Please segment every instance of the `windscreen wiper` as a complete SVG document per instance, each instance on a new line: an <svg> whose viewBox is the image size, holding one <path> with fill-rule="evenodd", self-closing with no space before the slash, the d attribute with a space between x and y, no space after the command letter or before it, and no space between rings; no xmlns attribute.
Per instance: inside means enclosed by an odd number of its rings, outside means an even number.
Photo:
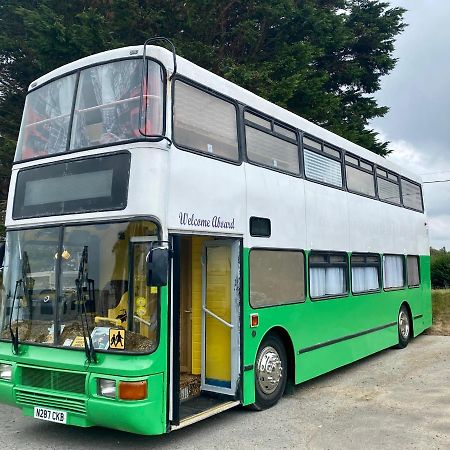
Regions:
<svg viewBox="0 0 450 450"><path fill-rule="evenodd" d="M17 292L19 288L23 283L22 279L16 280L16 284L13 298L11 308L9 320L9 330L10 332L13 351L13 354L17 355L19 352L19 338L18 323L19 315L20 301L19 306L17 311L16 322L16 329L14 333L12 325L12 319L14 311L14 308L17 297Z"/></svg>
<svg viewBox="0 0 450 450"><path fill-rule="evenodd" d="M23 295L27 302L31 302L31 296L33 289L34 285L34 281L29 275L31 272L28 255L27 251L23 251L22 256L22 262L21 266L22 278L16 281L16 283L11 309L9 320L9 330L10 332L13 350L13 353L17 355L19 351L19 335L18 326L20 311L20 301L18 304L16 318L16 328L15 333L12 326L13 315L18 291L21 285L23 289ZM30 307L31 310L31 303L29 303Z"/></svg>
<svg viewBox="0 0 450 450"><path fill-rule="evenodd" d="M22 271L23 293L26 301L29 306L31 314L32 308L31 299L33 292L34 284L34 280L31 276L31 271L29 259L27 251L23 251L22 258Z"/></svg>
<svg viewBox="0 0 450 450"><path fill-rule="evenodd" d="M89 323L87 314L85 293L87 292L88 300L91 304L92 299L91 297L90 280L88 278L88 273L87 269L88 265L88 246L84 246L79 267L78 276L75 281L76 285L78 305L80 305L81 319L81 324L82 328L85 352L88 363L94 362L95 364L97 360L95 349L93 345L91 334L89 332Z"/></svg>

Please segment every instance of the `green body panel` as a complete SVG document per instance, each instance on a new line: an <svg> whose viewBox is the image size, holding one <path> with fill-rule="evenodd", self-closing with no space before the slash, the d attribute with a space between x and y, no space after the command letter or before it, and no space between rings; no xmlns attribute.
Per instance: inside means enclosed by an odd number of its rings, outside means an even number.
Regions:
<svg viewBox="0 0 450 450"><path fill-rule="evenodd" d="M244 280L243 321L243 343L244 349L243 364L244 368L254 367L257 351L265 335L275 327L286 331L292 343L294 354L288 355L291 361L295 359L295 383L300 383L398 343L397 318L401 304L405 302L409 305L414 321L413 329L415 337L432 325L431 303L430 262L429 256L420 256L420 265L421 285L417 288L409 288L358 295L351 295L331 299L311 301L308 296L303 303L254 309L250 306L249 295L249 249L245 249L243 261ZM253 369L244 371L243 380L243 405L255 402L255 375ZM250 313L259 313L259 326L255 328L250 327ZM330 344L305 352L301 351L325 343ZM347 337L347 339L335 343L329 342ZM366 334L350 337L365 332Z"/></svg>
<svg viewBox="0 0 450 450"><path fill-rule="evenodd" d="M255 399L255 376L254 367L257 351L265 335L275 328L285 331L292 344L293 352L287 352L291 362L295 361L295 382L300 383L398 343L397 316L401 304L405 302L409 305L414 319L414 336L431 326L432 320L431 308L430 261L429 255L420 257L421 286L365 295L352 295L328 300L312 301L307 297L303 303L255 309L249 305L249 249L244 249L242 262L243 282L242 325L243 365L241 398L244 405L253 403ZM84 351L51 348L42 346L20 345L20 355L13 355L10 343L0 342L0 362L9 362L14 364L86 373L86 413L68 412L68 424L80 426L103 426L141 434L160 434L169 430L166 417L169 373L167 367L168 343L168 289L164 287L161 291L161 323L159 348L151 355L143 355L98 353L98 363L87 365ZM97 379L100 375L118 380L148 380L148 399L140 401L124 401L108 399L97 395ZM12 382L0 380L0 402L21 407L26 415L33 415L33 407L16 403L16 389L21 386L20 370L14 370ZM259 316L259 327L250 327L250 314L256 312ZM51 390L39 389L38 392L52 394ZM325 343L330 344L314 349L310 348Z"/></svg>

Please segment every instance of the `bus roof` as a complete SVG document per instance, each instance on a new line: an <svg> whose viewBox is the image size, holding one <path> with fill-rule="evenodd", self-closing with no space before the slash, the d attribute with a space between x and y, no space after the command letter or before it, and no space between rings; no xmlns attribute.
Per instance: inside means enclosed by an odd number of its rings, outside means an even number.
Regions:
<svg viewBox="0 0 450 450"><path fill-rule="evenodd" d="M385 158L370 151L287 110L270 102L255 94L177 55L177 73L181 75L233 99L289 125L335 146L355 154L376 164L406 177L421 184L421 178ZM143 45L119 48L88 56L60 67L42 76L30 84L29 91L54 79L84 67L119 59L142 56L143 52ZM147 55L161 62L169 72L173 72L173 56L172 52L164 48L156 46L147 46Z"/></svg>

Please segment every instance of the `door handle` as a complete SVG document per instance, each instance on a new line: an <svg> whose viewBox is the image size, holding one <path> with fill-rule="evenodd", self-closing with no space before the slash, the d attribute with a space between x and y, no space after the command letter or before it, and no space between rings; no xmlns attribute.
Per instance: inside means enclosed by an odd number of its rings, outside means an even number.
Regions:
<svg viewBox="0 0 450 450"><path fill-rule="evenodd" d="M212 312L205 307L203 307L204 312L210 315L214 318L219 321L226 326L230 328L234 328L234 325L227 322L223 319Z"/></svg>

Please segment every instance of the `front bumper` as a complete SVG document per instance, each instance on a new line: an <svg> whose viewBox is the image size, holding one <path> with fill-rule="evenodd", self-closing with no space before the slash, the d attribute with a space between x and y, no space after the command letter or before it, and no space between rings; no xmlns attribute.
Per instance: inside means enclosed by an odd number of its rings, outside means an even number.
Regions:
<svg viewBox="0 0 450 450"><path fill-rule="evenodd" d="M149 435L163 434L166 430L165 403L166 405L164 374L159 373L143 377L136 377L106 376L102 374L53 369L13 363L13 376L12 381L0 380L0 402L21 408L25 415L33 417L35 406L67 412L67 424L82 427L101 426L138 434ZM97 394L97 378L111 378L117 381L137 381L146 380L148 384L148 394L146 399L137 401L127 401L102 397Z"/></svg>

